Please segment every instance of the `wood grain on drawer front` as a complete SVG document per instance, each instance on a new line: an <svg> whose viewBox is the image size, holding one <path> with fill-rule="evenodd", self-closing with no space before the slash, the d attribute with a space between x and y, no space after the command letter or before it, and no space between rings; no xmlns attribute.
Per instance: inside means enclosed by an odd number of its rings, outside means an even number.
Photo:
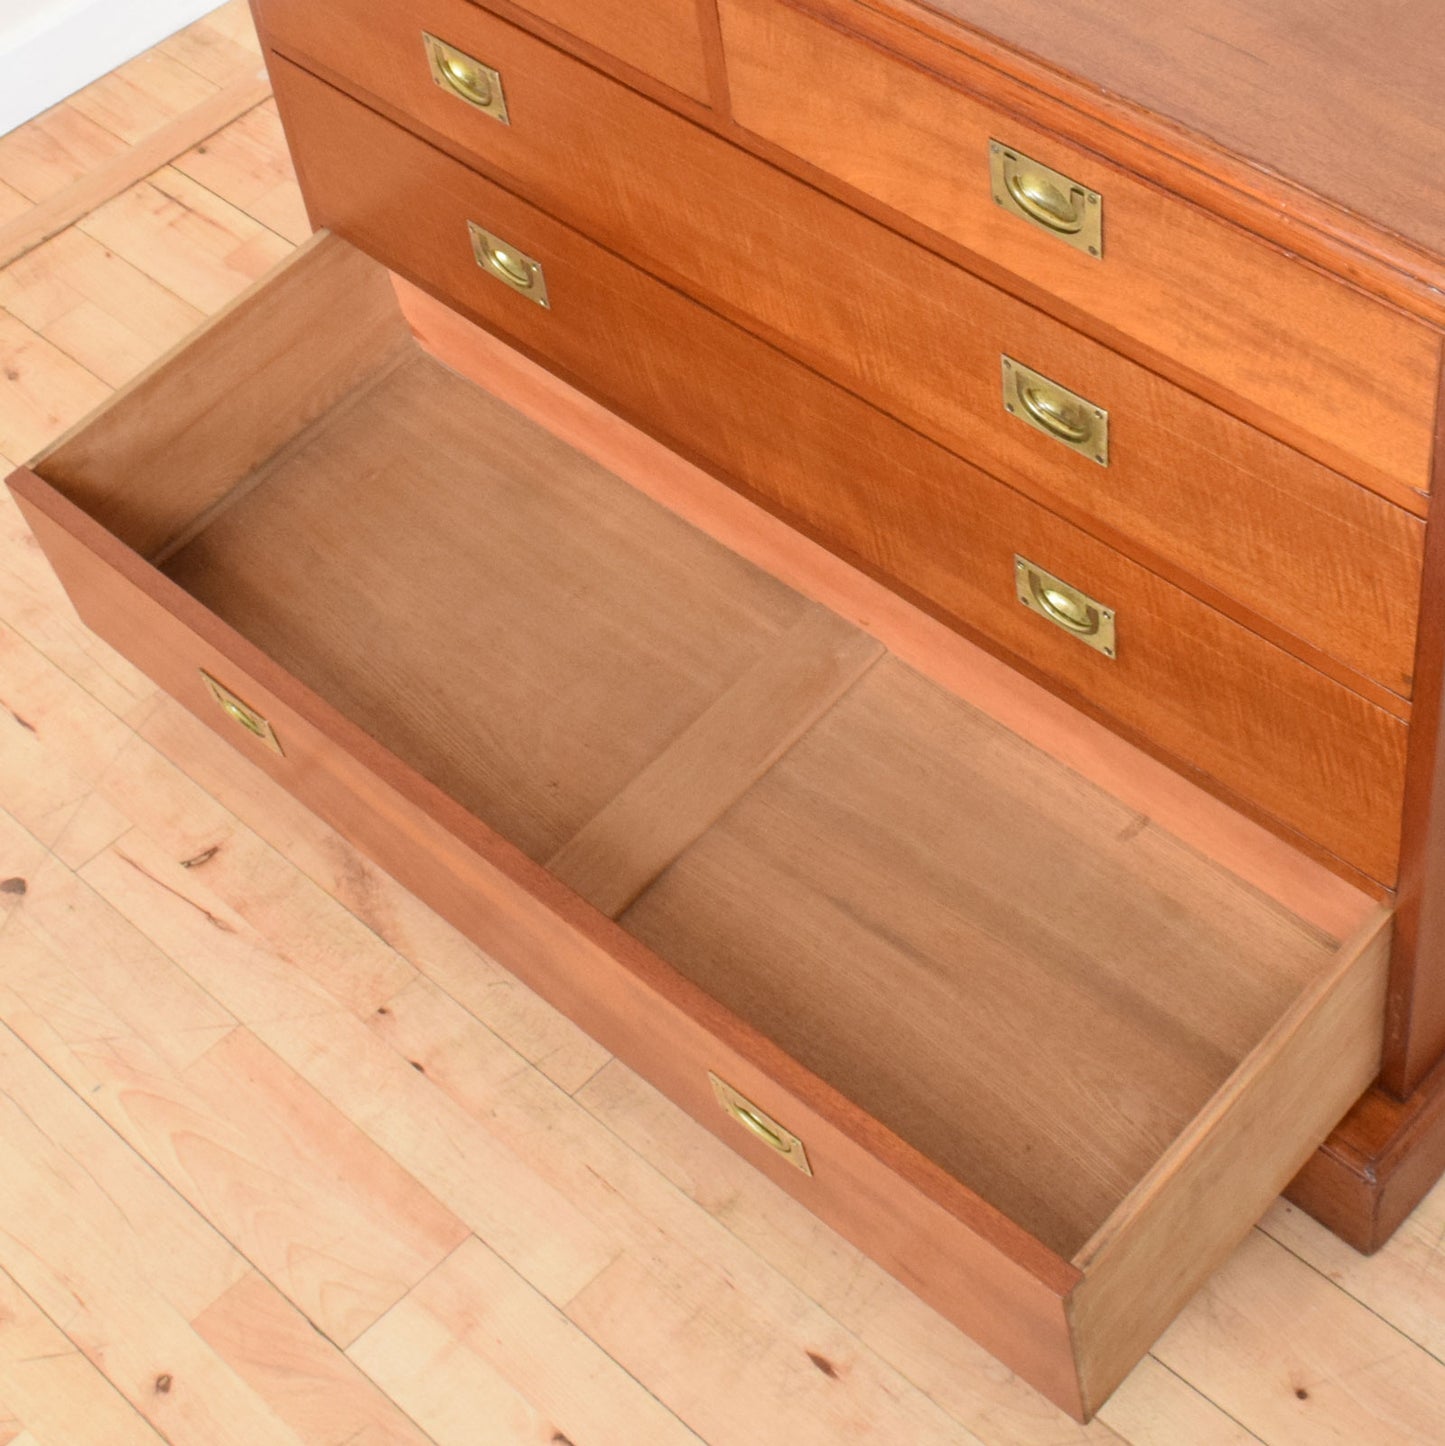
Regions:
<svg viewBox="0 0 1445 1446"><path fill-rule="evenodd" d="M283 60L275 60L272 76L313 217L571 376L627 416L756 495L833 547L897 583L956 623L1070 690L1250 807L1385 884L1397 867L1405 726L1395 718L1030 501ZM1018 605L1013 592L1013 555L1018 551L1119 610L1120 656L1107 660ZM552 304L546 311L478 271L468 242L467 221L479 221L543 263Z"/></svg>
<svg viewBox="0 0 1445 1446"><path fill-rule="evenodd" d="M734 116L743 126L1112 327L1240 401L1241 413L1311 454L1390 494L1428 489L1439 334L1186 203L1139 181L1080 146L991 110L969 93L779 0L720 0ZM1100 192L1104 199L1104 257L1097 261L1006 212L991 200L987 146L992 137Z"/></svg>
<svg viewBox="0 0 1445 1446"><path fill-rule="evenodd" d="M326 53L313 12L282 5L272 23L273 37L495 170L517 178L530 200L754 327L850 388L1270 636L1348 680L1352 671L1406 697L1410 694L1424 524L1367 490L821 193L462 0L396 0L384 7L340 0L329 8L348 22ZM1000 358L1006 352L1110 410L1111 452L1107 470L1006 415L1001 397ZM513 123L501 126L431 85L419 36L426 22L504 75Z"/></svg>

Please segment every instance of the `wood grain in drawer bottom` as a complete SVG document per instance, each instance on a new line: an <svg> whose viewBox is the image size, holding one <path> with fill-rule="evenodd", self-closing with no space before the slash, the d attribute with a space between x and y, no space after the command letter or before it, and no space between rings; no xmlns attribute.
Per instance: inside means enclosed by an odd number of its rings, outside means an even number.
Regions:
<svg viewBox="0 0 1445 1446"><path fill-rule="evenodd" d="M86 621L289 790L776 1181L1067 1409L1087 1415L1265 1206L1378 1068L1388 918L1359 896L1357 933L1341 941L1306 923L959 699L884 656L878 645L630 490L411 346L399 308L370 374L320 416L295 408L296 436L272 455L240 460L218 506L215 474L156 473L167 435L217 442L237 425L209 386L241 351L278 360L297 321L336 325L338 293L368 293L369 261L326 237L282 272L301 317L262 287L11 482L25 514ZM154 533L189 487L197 514L169 545L168 578L63 494L90 488L68 462L107 456L138 532ZM646 739L641 772L610 774L617 751L638 746L623 704L654 670L682 670L700 689L689 712ZM808 1175L717 1107L710 1072L805 1144ZM510 595L528 612L614 633L618 648L552 652L506 617ZM456 744L488 733L486 712L519 712L552 749L547 762ZM501 581L491 595L457 601L450 550L473 548ZM440 748L424 765L454 768L444 791L410 764L419 698ZM718 644L710 591L734 599L726 632L748 645L725 670L705 673ZM368 662L407 655L411 688L366 693ZM316 574L259 610L249 590L264 570L296 580L307 557ZM570 565L503 576L508 549L524 560L547 538ZM218 707L201 671L223 683L243 721L254 710L281 751ZM449 687L456 656L483 667L491 698ZM359 590L348 606L316 606L352 572ZM457 793L508 824L525 849L457 802ZM706 800L679 832L677 800ZM275 383L241 382L243 407ZM575 707L600 690L619 706ZM1021 1104L999 1130L998 1099ZM608 591L618 567L636 586Z"/></svg>
<svg viewBox="0 0 1445 1446"><path fill-rule="evenodd" d="M968 632L1061 685L1237 801L1387 886L1397 875L1406 724L1037 505L288 63L277 59L273 76L300 171L316 218L562 371L623 413ZM1118 657L1107 659L1018 605L1014 589L1014 554L1021 554L1112 608L1118 617ZM477 220L541 262L551 299L546 310L476 268L467 222ZM360 153L369 157L364 178L353 163Z"/></svg>

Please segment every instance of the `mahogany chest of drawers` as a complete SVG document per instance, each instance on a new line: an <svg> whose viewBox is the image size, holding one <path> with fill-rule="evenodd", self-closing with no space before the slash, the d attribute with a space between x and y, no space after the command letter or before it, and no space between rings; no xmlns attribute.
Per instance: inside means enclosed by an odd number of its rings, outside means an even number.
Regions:
<svg viewBox="0 0 1445 1446"><path fill-rule="evenodd" d="M1087 1418L1282 1188L1363 1249L1381 1242L1445 1165L1445 838L1436 754L1442 677L1441 529L1432 527L1445 301L1445 111L1431 78L1442 57L1423 0L1302 27L1302 0L1207 5L1191 49L1162 17L1118 22L1107 0L392 0L252 0L317 239L10 483L86 621L440 912L1060 1405ZM1369 116L1368 138L1320 98Z"/></svg>

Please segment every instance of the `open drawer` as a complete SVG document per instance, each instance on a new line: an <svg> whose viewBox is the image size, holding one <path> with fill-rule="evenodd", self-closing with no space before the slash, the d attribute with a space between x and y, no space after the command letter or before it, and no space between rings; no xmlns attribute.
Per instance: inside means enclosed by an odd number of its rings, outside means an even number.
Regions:
<svg viewBox="0 0 1445 1446"><path fill-rule="evenodd" d="M346 243L324 235L10 482L84 619L306 803L591 1033L1054 1400L1081 1417L1097 1407L1377 1073L1389 916L1369 899L1158 767L1003 668L958 639L942 686L843 616L681 518L467 378L490 344L471 324L406 287ZM774 538L787 530L727 492L739 537ZM1181 824L1194 814L1210 817L1207 848ZM903 637L912 609L897 601L888 626ZM1019 728L1033 698L1052 724ZM1107 768L1130 783L1111 792L1096 780Z"/></svg>

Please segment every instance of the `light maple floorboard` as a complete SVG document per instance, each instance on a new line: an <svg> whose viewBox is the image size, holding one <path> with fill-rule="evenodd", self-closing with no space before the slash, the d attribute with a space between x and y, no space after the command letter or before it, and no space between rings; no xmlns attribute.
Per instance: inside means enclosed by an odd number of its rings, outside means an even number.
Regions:
<svg viewBox="0 0 1445 1446"><path fill-rule="evenodd" d="M985 1443L1008 1446L1442 1442L1445 1428L1445 1187L1437 1188L1382 1253L1368 1261L1280 1202L1087 1428L1068 1421L371 865L78 624L8 498L0 500L0 1446L268 1446L272 1443L383 1446L581 1446ZM89 211L0 270L0 466L25 459L283 256L307 231L273 104L251 103L213 135L204 130L258 55L244 4L232 3L0 142L0 229L100 187ZM175 154L152 155L157 136L177 138Z"/></svg>

